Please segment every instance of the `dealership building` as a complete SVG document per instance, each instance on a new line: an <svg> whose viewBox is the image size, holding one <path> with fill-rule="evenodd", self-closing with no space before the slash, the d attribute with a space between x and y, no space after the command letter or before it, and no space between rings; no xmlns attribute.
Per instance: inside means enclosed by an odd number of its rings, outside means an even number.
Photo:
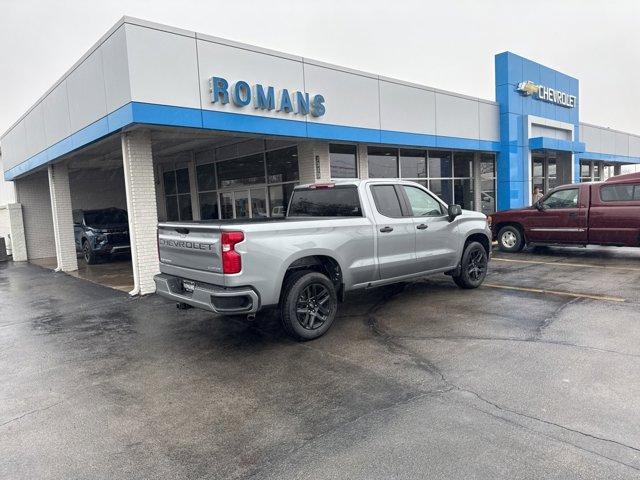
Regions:
<svg viewBox="0 0 640 480"><path fill-rule="evenodd" d="M127 17L120 20L1 137L0 148L5 182L0 192L0 235L10 235L14 261L51 258L58 271L77 271L73 210L118 207L128 210L133 294L154 292L153 276L158 270L156 228L158 220L196 220L282 216L294 185L345 178L408 178L426 186L447 202L488 213L529 204L534 185L545 191L563 183L603 179L620 172L624 165L640 164L640 136L580 122L579 82L575 78L507 51L495 56L495 100L477 98L167 26Z"/></svg>

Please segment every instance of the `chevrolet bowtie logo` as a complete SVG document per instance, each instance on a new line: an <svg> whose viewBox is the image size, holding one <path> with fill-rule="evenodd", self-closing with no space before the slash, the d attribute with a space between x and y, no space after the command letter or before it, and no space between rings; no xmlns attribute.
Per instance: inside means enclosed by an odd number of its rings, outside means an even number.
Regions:
<svg viewBox="0 0 640 480"><path fill-rule="evenodd" d="M528 79L527 81L520 82L517 86L516 90L520 93L525 96L530 96L538 92L540 87Z"/></svg>
<svg viewBox="0 0 640 480"><path fill-rule="evenodd" d="M518 82L516 89L522 96L532 96L537 99L569 108L575 108L577 97L557 89L537 84L530 80Z"/></svg>

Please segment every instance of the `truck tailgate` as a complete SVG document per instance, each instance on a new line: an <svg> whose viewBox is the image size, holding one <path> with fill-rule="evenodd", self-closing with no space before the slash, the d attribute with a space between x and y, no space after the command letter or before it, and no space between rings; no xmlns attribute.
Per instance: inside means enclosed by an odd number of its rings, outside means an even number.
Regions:
<svg viewBox="0 0 640 480"><path fill-rule="evenodd" d="M221 231L218 225L162 223L158 227L158 243L160 263L176 267L180 267L214 273L222 273L222 269L220 245L220 237Z"/></svg>

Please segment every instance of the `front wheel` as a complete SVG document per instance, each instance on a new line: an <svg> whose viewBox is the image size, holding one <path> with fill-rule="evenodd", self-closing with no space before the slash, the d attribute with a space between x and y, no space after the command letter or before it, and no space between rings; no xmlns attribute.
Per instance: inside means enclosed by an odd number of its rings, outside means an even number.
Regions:
<svg viewBox="0 0 640 480"><path fill-rule="evenodd" d="M504 252L510 252L508 253L518 252L522 250L524 246L524 240L522 232L520 229L514 226L509 225L500 229L498 233L498 245L500 250Z"/></svg>
<svg viewBox="0 0 640 480"><path fill-rule="evenodd" d="M296 339L304 341L315 339L323 335L330 327L334 321L337 310L338 300L334 285L325 275L314 271L305 270L291 274L285 283L281 307L281 317L283 326L286 332Z"/></svg>
<svg viewBox="0 0 640 480"><path fill-rule="evenodd" d="M479 242L471 242L466 247L463 253L461 261L460 272L452 277L454 281L460 288L467 289L473 289L479 287L483 282L487 274L488 262L488 254L484 247Z"/></svg>

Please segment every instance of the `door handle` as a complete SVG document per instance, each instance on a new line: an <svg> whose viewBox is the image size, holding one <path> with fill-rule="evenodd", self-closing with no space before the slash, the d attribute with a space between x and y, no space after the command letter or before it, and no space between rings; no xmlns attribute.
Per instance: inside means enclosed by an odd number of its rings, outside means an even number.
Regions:
<svg viewBox="0 0 640 480"><path fill-rule="evenodd" d="M393 231L393 228L388 226L384 226L386 227L380 228L380 232L385 233L387 233Z"/></svg>
<svg viewBox="0 0 640 480"><path fill-rule="evenodd" d="M424 224L418 224L416 228L420 230L423 230L428 228L428 225L423 223Z"/></svg>
<svg viewBox="0 0 640 480"><path fill-rule="evenodd" d="M568 214L569 217L574 218L578 216L579 215L575 212L572 212Z"/></svg>

